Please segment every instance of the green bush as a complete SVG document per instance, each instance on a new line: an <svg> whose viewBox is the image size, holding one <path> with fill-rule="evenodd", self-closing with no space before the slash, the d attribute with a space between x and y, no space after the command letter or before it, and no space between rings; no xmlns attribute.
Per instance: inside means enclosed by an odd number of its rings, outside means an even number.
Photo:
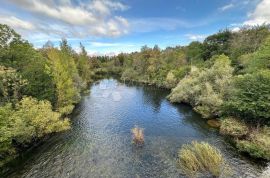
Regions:
<svg viewBox="0 0 270 178"><path fill-rule="evenodd" d="M269 122L270 114L270 101L269 103L270 97L270 70L266 70L262 71L256 73L241 75L234 78L233 84L235 89L232 91L230 96L227 101L224 105L224 110L225 114L231 115L256 123L261 121Z"/></svg>
<svg viewBox="0 0 270 178"><path fill-rule="evenodd" d="M68 119L61 119L61 114L56 112L52 111L52 107L49 101L39 101L33 98L29 97L25 97L19 102L15 106L13 109L11 104L7 104L4 106L0 107L0 132L1 130L0 139L0 153L1 157L3 157L14 154L15 150L12 144L12 140L16 140L16 142L23 144L31 142L35 138L39 138L51 133L58 132L66 130L70 128L70 124Z"/></svg>
<svg viewBox="0 0 270 178"><path fill-rule="evenodd" d="M262 159L270 160L270 129L269 127L265 127L259 131L255 131L252 133L251 134L248 140L237 140L237 147L240 151L245 152L246 152L249 154L253 157L258 158L264 158Z"/></svg>
<svg viewBox="0 0 270 178"><path fill-rule="evenodd" d="M239 138L240 137L242 137L248 134L249 130L246 124L243 122L237 119L230 117L228 118L226 118L221 121L220 133L224 135L227 135Z"/></svg>
<svg viewBox="0 0 270 178"><path fill-rule="evenodd" d="M179 158L178 163L181 168L187 176L191 177L195 177L199 173L203 173L210 174L217 177L226 172L223 171L228 171L225 161L222 155L218 149L205 142L203 142L199 143L195 141L188 145L183 145L181 149L179 150L178 155Z"/></svg>

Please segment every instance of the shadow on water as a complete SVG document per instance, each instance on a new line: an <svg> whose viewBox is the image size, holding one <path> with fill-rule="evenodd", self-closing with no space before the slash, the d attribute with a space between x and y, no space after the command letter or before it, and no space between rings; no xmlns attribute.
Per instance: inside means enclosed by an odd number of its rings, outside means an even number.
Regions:
<svg viewBox="0 0 270 178"><path fill-rule="evenodd" d="M125 84L113 79L104 79L92 85L90 93L82 98L82 100L76 107L71 117L72 125L72 129L64 133L57 134L43 143L41 146L28 153L14 161L10 172L5 176L12 177L90 177L183 177L181 170L176 166L177 154L178 149L184 144L189 143L194 140L200 140L207 141L219 148L232 166L235 173L232 177L257 177L260 173L261 167L253 162L241 156L218 134L217 130L208 128L205 120L195 113L190 106L182 104L172 104L166 98L170 91L151 86L147 86L129 83ZM136 125L144 129L145 139L145 143L143 147L137 147L132 144L132 136L130 131Z"/></svg>

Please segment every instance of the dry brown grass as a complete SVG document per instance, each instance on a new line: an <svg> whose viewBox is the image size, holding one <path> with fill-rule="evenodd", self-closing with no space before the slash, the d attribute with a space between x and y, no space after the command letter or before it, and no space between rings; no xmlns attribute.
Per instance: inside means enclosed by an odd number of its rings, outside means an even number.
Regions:
<svg viewBox="0 0 270 178"><path fill-rule="evenodd" d="M135 126L135 127L131 129L131 131L133 135L133 143L137 144L138 145L142 145L144 142L144 136L143 129L138 127L139 126Z"/></svg>
<svg viewBox="0 0 270 178"><path fill-rule="evenodd" d="M199 142L191 142L193 143L189 145L185 145L180 149L178 154L179 158L178 162L181 168L187 176L192 177L196 177L198 173L203 173L210 174L215 177L226 174L229 174L229 169L227 165L226 166L225 161L222 155L218 149L205 142L197 143Z"/></svg>

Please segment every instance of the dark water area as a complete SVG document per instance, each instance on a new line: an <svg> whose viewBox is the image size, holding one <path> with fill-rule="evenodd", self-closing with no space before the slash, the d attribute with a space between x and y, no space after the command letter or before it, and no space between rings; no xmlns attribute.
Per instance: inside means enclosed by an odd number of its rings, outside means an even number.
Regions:
<svg viewBox="0 0 270 178"><path fill-rule="evenodd" d="M202 118L197 114L188 105L172 104L165 99L169 91L156 88L152 86L145 86L124 84L114 79L105 79L96 83L91 86L91 92L86 96L82 100L75 110L71 118L72 124L72 129L64 133L57 134L46 141L41 145L17 160L7 177L13 177L40 178L47 177L68 178L87 177L91 178L100 177L167 177L184 177L180 168L176 165L178 149L184 144L189 143L194 140L202 141L206 141L219 148L231 167L234 173L233 177L258 177L263 169L259 164L240 155L223 137L219 135L217 130L210 128ZM131 129L136 125L144 129L145 142L144 146L140 148L133 145L132 140Z"/></svg>

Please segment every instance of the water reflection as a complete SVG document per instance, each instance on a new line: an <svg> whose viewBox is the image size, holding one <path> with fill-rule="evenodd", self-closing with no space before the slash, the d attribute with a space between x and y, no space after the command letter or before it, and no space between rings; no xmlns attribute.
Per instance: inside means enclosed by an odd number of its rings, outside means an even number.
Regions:
<svg viewBox="0 0 270 178"><path fill-rule="evenodd" d="M32 152L27 154L16 162L11 173L7 174L11 177L89 177L183 177L180 169L176 166L177 152L181 145L196 140L203 140L208 141L221 149L226 158L233 167L235 171L234 177L256 177L260 172L260 167L245 159L240 157L218 134L215 130L209 130L205 121L188 106L176 104L172 104L165 99L169 91L164 90L160 90L154 87L130 84L124 84L112 79L108 79L95 83L91 88L91 93L83 98L81 102L76 108L72 116L72 129L65 133L59 134L53 137ZM132 144L132 136L130 131L136 124L145 130L145 145L141 148L134 147Z"/></svg>

